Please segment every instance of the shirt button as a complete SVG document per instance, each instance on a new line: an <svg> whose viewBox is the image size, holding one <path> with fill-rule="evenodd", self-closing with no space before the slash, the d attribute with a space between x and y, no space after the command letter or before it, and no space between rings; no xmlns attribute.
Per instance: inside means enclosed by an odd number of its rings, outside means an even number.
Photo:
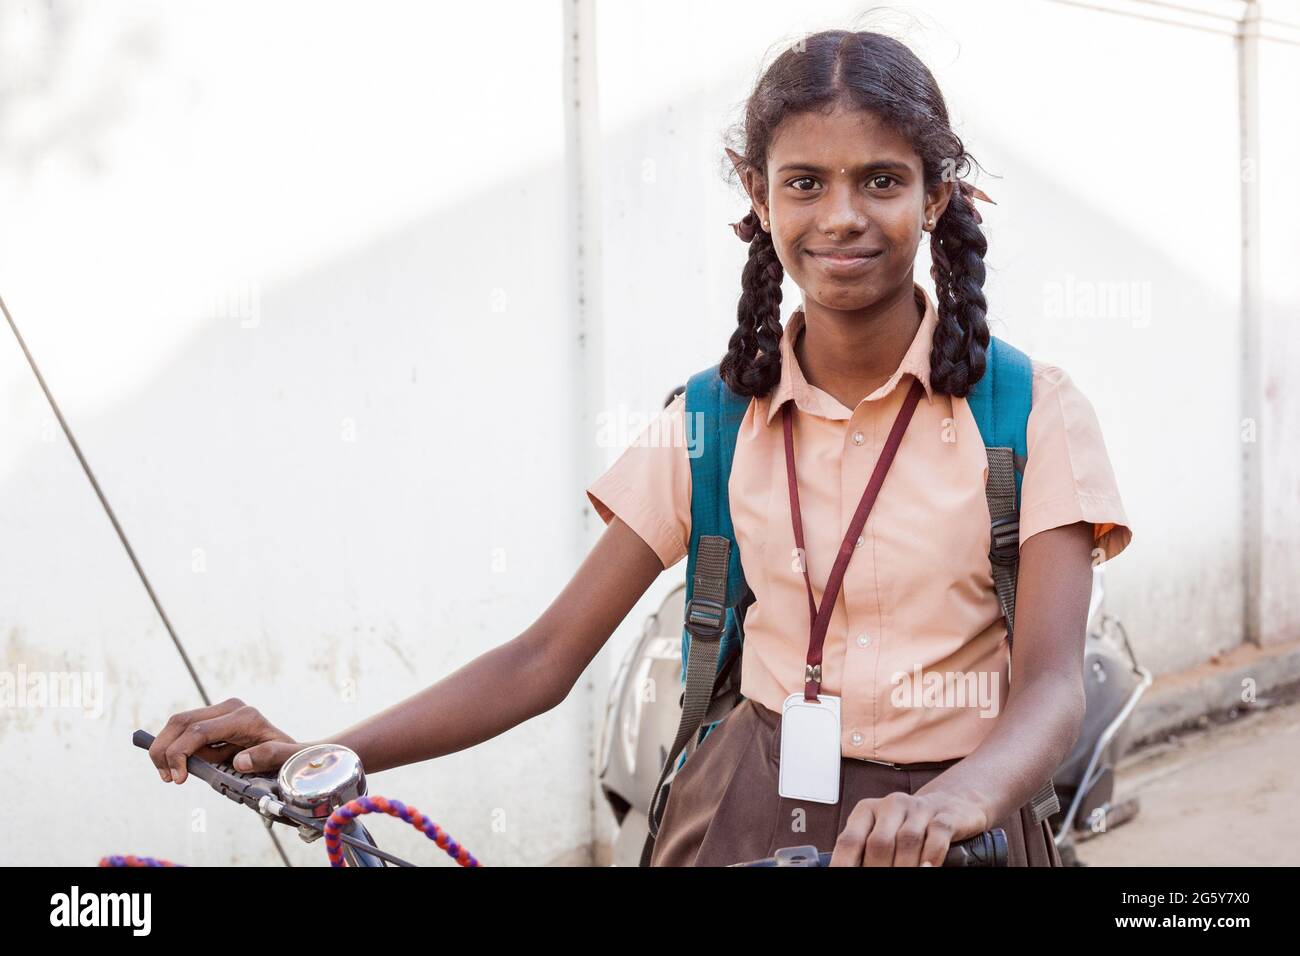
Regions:
<svg viewBox="0 0 1300 956"><path fill-rule="evenodd" d="M864 441L864 434L860 431L855 431L852 436L852 439L855 445L862 445Z"/></svg>
<svg viewBox="0 0 1300 956"><path fill-rule="evenodd" d="M857 644L862 647L867 647L870 642L870 638L868 634L864 633L857 636Z"/></svg>
<svg viewBox="0 0 1300 956"><path fill-rule="evenodd" d="M863 740L863 735L859 732L855 731L851 737L852 742L855 746L861 744Z"/></svg>

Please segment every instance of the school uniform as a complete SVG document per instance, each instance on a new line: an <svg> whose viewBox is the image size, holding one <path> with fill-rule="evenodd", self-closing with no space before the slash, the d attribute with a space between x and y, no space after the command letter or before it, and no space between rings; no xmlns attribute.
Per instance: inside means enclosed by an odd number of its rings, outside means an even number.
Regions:
<svg viewBox="0 0 1300 956"><path fill-rule="evenodd" d="M784 324L780 383L768 396L752 399L739 429L729 486L730 507L746 580L756 597L746 616L740 691L746 700L707 736L672 783L651 865L720 865L767 856L782 846L812 844L829 851L857 801L899 790L914 791L976 748L990 730L1008 691L1009 660L1006 628L990 569L990 518L985 493L987 461L983 440L967 400L930 389L930 351L938 317L929 293L917 283L914 296L924 315L912 343L890 379L851 409L804 379L793 350L805 322L800 308ZM802 692L809 630L808 597L792 530L781 409L792 402L795 457L807 568L818 604L840 544L913 379L925 388L848 565L824 643L821 693L841 696L842 797L837 805L778 797L780 713L786 696ZM1132 536L1093 406L1061 368L1032 360L1033 385L1020 513L1020 543L1044 530L1086 520L1094 527L1095 561L1108 560L1128 546ZM678 396L586 493L606 524L618 514L671 568L688 553L691 525L690 435L683 396ZM1046 821L1033 825L1027 806L999 825L1006 829L1012 865L1061 865Z"/></svg>

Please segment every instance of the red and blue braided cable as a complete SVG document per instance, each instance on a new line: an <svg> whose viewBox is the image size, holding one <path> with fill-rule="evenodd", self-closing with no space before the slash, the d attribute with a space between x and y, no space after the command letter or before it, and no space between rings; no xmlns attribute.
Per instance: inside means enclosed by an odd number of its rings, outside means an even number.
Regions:
<svg viewBox="0 0 1300 956"><path fill-rule="evenodd" d="M184 868L184 864L179 864L169 861L146 856L124 855L110 855L101 858L98 864L99 867L179 867Z"/></svg>
<svg viewBox="0 0 1300 956"><path fill-rule="evenodd" d="M381 796L363 796L338 807L327 820L324 831L327 854L332 867L344 867L343 844L338 834L357 817L369 813L382 813L402 819L424 833L460 865L466 867L478 867L482 865L469 852L436 824L415 808L396 800L389 800Z"/></svg>

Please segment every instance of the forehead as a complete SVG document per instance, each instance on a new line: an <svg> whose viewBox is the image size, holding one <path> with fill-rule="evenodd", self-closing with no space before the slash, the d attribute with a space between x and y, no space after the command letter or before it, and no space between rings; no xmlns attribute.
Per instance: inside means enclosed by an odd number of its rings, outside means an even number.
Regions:
<svg viewBox="0 0 1300 956"><path fill-rule="evenodd" d="M769 167L774 169L784 164L802 162L822 166L849 166L888 158L903 161L919 172L922 164L907 138L886 124L873 112L836 105L835 110L797 113L785 118L778 126L769 145L768 156Z"/></svg>

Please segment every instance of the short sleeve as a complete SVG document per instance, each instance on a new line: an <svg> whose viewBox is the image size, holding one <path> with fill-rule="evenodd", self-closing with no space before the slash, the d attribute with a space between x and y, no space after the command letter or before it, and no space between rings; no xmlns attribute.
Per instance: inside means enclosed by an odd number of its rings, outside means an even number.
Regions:
<svg viewBox="0 0 1300 956"><path fill-rule="evenodd" d="M1064 369L1034 361L1031 411L1027 428L1027 462L1021 489L1020 538L1022 543L1035 533L1081 521L1091 522L1094 527L1094 548L1104 562L1124 551L1132 536L1095 410Z"/></svg>
<svg viewBox="0 0 1300 956"><path fill-rule="evenodd" d="M616 514L643 539L658 555L666 570L686 556L689 549L691 484L688 438L683 427L685 398L680 394L650 422L607 470L586 488L586 494L607 526Z"/></svg>

